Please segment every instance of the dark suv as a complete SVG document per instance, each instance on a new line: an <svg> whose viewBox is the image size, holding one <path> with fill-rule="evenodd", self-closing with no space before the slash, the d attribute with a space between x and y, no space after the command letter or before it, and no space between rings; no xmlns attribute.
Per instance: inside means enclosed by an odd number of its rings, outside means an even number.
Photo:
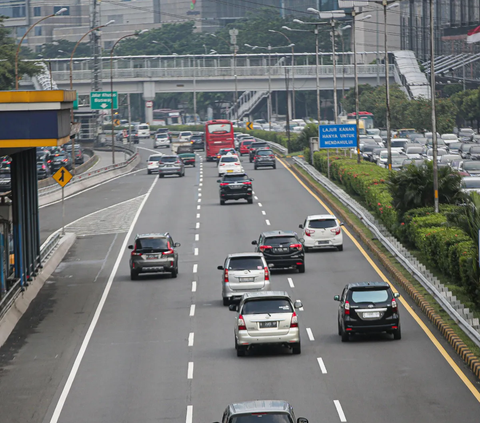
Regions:
<svg viewBox="0 0 480 423"><path fill-rule="evenodd" d="M296 233L292 231L272 231L262 233L258 240L252 241L252 245L256 246L255 251L262 252L269 266L276 268L293 268L298 269L300 273L305 273L305 254L303 244L304 240L298 237Z"/></svg>
<svg viewBox="0 0 480 423"><path fill-rule="evenodd" d="M252 184L253 179L249 178L247 174L243 173L225 173L222 178L216 181L220 184L219 188L220 204L224 205L226 200L233 200L246 199L249 204L253 203L252 193L253 189Z"/></svg>
<svg viewBox="0 0 480 423"><path fill-rule="evenodd" d="M260 167L271 167L276 170L276 161L275 156L272 150L268 148L260 148L256 150L256 153L254 157L254 169L256 170Z"/></svg>
<svg viewBox="0 0 480 423"><path fill-rule="evenodd" d="M194 150L200 150L205 151L205 148L204 135L192 135L190 138L190 142Z"/></svg>
<svg viewBox="0 0 480 423"><path fill-rule="evenodd" d="M343 342L347 342L351 334L358 333L373 333L386 332L393 335L396 340L401 339L401 331L397 300L400 295L392 291L388 283L384 282L362 282L347 284L340 296L335 296L334 299L340 302L338 312L338 333L341 337Z"/></svg>
<svg viewBox="0 0 480 423"><path fill-rule="evenodd" d="M134 244L127 247L132 250L130 261L130 271L132 280L137 280L140 273L171 273L172 278L176 278L178 273L178 254L175 248L180 247L180 243L175 243L169 233L159 234L156 233L152 234L139 234L135 237Z"/></svg>
<svg viewBox="0 0 480 423"><path fill-rule="evenodd" d="M262 141L258 141L252 143L249 148L250 149L249 158L249 162L252 163L256 154L256 150L260 148L269 148L268 144L266 142Z"/></svg>

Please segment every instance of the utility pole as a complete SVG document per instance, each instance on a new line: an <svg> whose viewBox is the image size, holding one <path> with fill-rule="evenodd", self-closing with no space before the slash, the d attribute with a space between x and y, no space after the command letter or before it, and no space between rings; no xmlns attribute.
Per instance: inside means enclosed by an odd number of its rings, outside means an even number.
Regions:
<svg viewBox="0 0 480 423"><path fill-rule="evenodd" d="M91 91L102 91L102 85L101 74L102 70L101 55L100 36L97 31L93 30L90 34L90 44L92 49L93 65L92 74ZM99 0L92 0L91 7L91 11L90 28L93 29L99 26L100 24ZM97 111L95 112L93 129L94 133L94 142L97 143L98 139L100 123L100 116Z"/></svg>

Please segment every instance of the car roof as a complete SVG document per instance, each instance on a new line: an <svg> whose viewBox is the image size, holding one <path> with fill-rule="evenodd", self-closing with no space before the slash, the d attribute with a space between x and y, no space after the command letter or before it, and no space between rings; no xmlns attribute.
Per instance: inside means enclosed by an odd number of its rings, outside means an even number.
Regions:
<svg viewBox="0 0 480 423"><path fill-rule="evenodd" d="M243 295L243 299L248 299L265 298L286 297L290 299L290 297L286 291L260 291L258 292L250 292L246 293Z"/></svg>
<svg viewBox="0 0 480 423"><path fill-rule="evenodd" d="M163 155L161 154L153 154L149 156L149 159L153 157L163 157Z"/></svg>
<svg viewBox="0 0 480 423"><path fill-rule="evenodd" d="M179 156L177 155L163 155L162 158L176 158Z"/></svg>
<svg viewBox="0 0 480 423"><path fill-rule="evenodd" d="M240 257L263 257L263 254L259 252L248 252L244 253L234 253L228 254L227 258Z"/></svg>
<svg viewBox="0 0 480 423"><path fill-rule="evenodd" d="M285 401L281 400L256 400L252 401L248 401L239 403L233 403L228 406L231 414L242 414L256 412L266 412L270 411L285 412L290 412L291 408L290 404Z"/></svg>
<svg viewBox="0 0 480 423"><path fill-rule="evenodd" d="M335 219L337 218L333 215L327 214L323 214L325 215L313 215L307 216L307 220L320 219Z"/></svg>
<svg viewBox="0 0 480 423"><path fill-rule="evenodd" d="M461 178L463 179L461 180L480 180L480 176L465 176Z"/></svg>
<svg viewBox="0 0 480 423"><path fill-rule="evenodd" d="M166 233L152 233L138 234L137 233L136 238L163 238L169 235L167 231Z"/></svg>
<svg viewBox="0 0 480 423"><path fill-rule="evenodd" d="M273 231L263 232L262 234L266 237L270 237L290 235L295 235L297 234L293 231L288 231L276 230L278 231Z"/></svg>
<svg viewBox="0 0 480 423"><path fill-rule="evenodd" d="M381 281L383 282L359 282L347 284L347 289L352 290L370 289L381 288L383 289L390 288L390 286L388 283Z"/></svg>
<svg viewBox="0 0 480 423"><path fill-rule="evenodd" d="M232 173L228 173L224 174L224 177L233 176L245 176L249 177L248 176L245 172L230 172Z"/></svg>

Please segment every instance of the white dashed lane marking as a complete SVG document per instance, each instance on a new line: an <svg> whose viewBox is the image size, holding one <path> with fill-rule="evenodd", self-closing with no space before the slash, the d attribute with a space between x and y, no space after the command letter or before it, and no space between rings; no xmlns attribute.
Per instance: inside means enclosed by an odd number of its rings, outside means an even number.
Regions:
<svg viewBox="0 0 480 423"><path fill-rule="evenodd" d="M188 365L187 375L187 379L191 380L193 377L194 364L193 362L189 362Z"/></svg>
<svg viewBox="0 0 480 423"><path fill-rule="evenodd" d="M262 204L261 203L257 203L259 207L262 207Z"/></svg>
<svg viewBox="0 0 480 423"><path fill-rule="evenodd" d="M348 421L347 420L339 400L334 400L334 403L341 422L343 423Z"/></svg>
<svg viewBox="0 0 480 423"><path fill-rule="evenodd" d="M306 331L310 341L314 341L314 338L311 328L306 328Z"/></svg>
<svg viewBox="0 0 480 423"><path fill-rule="evenodd" d="M192 292L196 292L197 288L197 283L196 281L192 281Z"/></svg>
<svg viewBox="0 0 480 423"><path fill-rule="evenodd" d="M266 215L266 212L262 210L262 214L265 215Z"/></svg>
<svg viewBox="0 0 480 423"><path fill-rule="evenodd" d="M190 311L189 316L192 317L195 315L195 306L193 303L190 308Z"/></svg>
<svg viewBox="0 0 480 423"><path fill-rule="evenodd" d="M199 205L197 205L197 210L200 210L201 208L201 206Z"/></svg>
<svg viewBox="0 0 480 423"><path fill-rule="evenodd" d="M266 224L269 225L270 225L270 222L267 218L266 220Z"/></svg>
<svg viewBox="0 0 480 423"><path fill-rule="evenodd" d="M323 360L322 358L318 357L317 360L322 373L323 374L327 374L327 370Z"/></svg>
<svg viewBox="0 0 480 423"><path fill-rule="evenodd" d="M199 241L199 234L196 234L195 237L195 241Z"/></svg>
<svg viewBox="0 0 480 423"><path fill-rule="evenodd" d="M199 229L200 227L200 222L197 222L196 225L196 229Z"/></svg>
<svg viewBox="0 0 480 423"><path fill-rule="evenodd" d="M197 219L201 218L200 217L200 213L197 213L196 216Z"/></svg>
<svg viewBox="0 0 480 423"><path fill-rule="evenodd" d="M198 256L198 251L199 253L198 248L195 248L194 251L194 255L197 256Z"/></svg>
<svg viewBox="0 0 480 423"><path fill-rule="evenodd" d="M186 416L186 420L185 423L192 423L193 417L193 405L188 405L187 408Z"/></svg>
<svg viewBox="0 0 480 423"><path fill-rule="evenodd" d="M197 273L198 268L198 264L194 264L193 267L193 273Z"/></svg>
<svg viewBox="0 0 480 423"><path fill-rule="evenodd" d="M189 334L188 341L188 346L191 347L194 345L194 334L193 332Z"/></svg>
<svg viewBox="0 0 480 423"><path fill-rule="evenodd" d="M289 284L291 288L294 288L295 287L293 282L292 278L289 278L287 279Z"/></svg>

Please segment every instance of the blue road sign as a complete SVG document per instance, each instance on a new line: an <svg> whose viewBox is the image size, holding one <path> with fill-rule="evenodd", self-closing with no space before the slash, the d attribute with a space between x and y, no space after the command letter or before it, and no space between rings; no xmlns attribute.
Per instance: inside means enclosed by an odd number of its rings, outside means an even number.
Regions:
<svg viewBox="0 0 480 423"><path fill-rule="evenodd" d="M345 124L341 125L319 125L319 149L338 148L350 148L357 147L357 133L356 124Z"/></svg>

